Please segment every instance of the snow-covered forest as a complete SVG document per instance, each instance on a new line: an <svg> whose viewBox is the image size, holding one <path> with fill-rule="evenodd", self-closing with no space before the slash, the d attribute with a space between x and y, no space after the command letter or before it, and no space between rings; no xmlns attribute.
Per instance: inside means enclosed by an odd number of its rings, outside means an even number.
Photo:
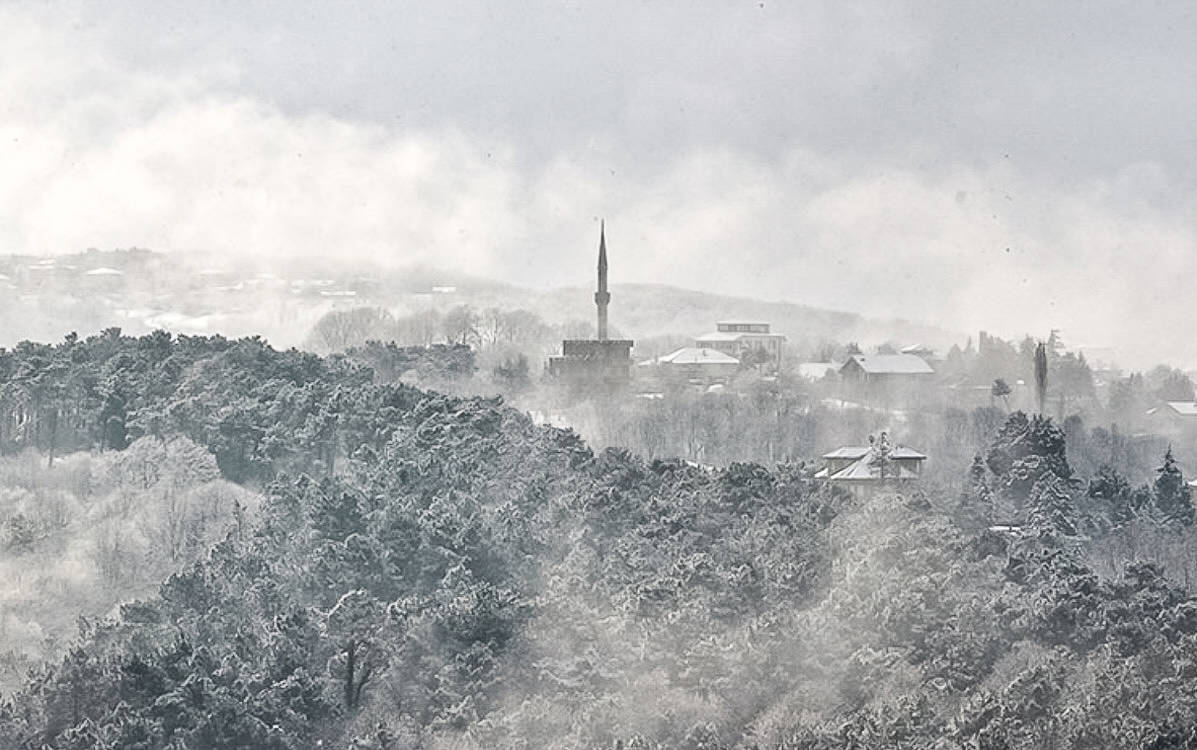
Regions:
<svg viewBox="0 0 1197 750"><path fill-rule="evenodd" d="M1050 417L1005 414L959 480L860 495L818 482L804 463L702 465L593 448L571 431L540 425L494 398L443 395L384 380L351 358L276 351L260 340L153 335L133 339L112 332L51 346L26 344L0 354L2 520L6 699L0 712L0 745L17 748L598 747L650 748L1185 747L1197 740L1193 708L1197 703L1197 535L1186 481L1171 454L1155 456L1149 480L1133 484L1116 464L1082 475L1069 459L1066 432ZM1023 519L1018 528L994 527L1012 513Z"/></svg>
<svg viewBox="0 0 1197 750"><path fill-rule="evenodd" d="M633 2L418 0L0 0L0 750L1197 750L1197 305L1197 3L858 0Z"/></svg>

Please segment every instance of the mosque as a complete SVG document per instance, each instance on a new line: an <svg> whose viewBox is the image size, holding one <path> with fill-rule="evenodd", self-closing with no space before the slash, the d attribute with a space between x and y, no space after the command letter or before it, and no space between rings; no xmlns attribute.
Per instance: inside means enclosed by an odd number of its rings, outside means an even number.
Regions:
<svg viewBox="0 0 1197 750"><path fill-rule="evenodd" d="M600 225L597 289L594 298L597 309L597 339L563 339L561 355L550 356L548 363L548 375L572 387L583 389L609 390L627 385L630 379L632 340L620 339L610 339L608 335L608 307L611 297L608 287L608 264L605 240L605 224Z"/></svg>

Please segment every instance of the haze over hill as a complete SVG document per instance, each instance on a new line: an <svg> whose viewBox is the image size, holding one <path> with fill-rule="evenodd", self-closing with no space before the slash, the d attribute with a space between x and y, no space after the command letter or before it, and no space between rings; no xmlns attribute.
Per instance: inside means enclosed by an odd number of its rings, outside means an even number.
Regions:
<svg viewBox="0 0 1197 750"><path fill-rule="evenodd" d="M0 283L9 293L1 302L0 346L11 346L21 339L56 340L65 329L86 335L114 326L136 334L159 328L178 333L221 333L234 336L260 334L281 347L301 345L314 322L329 310L375 305L403 315L430 307L443 310L462 304L476 308L526 309L555 324L576 323L579 331L593 323L592 290L576 287L536 290L427 266L388 270L352 262L292 264L269 273L258 272L253 264L198 267L175 256L136 250L86 253L48 258L0 255ZM615 284L611 323L624 335L640 339L655 337L690 337L711 330L718 319L763 319L796 342L918 343L944 349L965 340L966 334L899 320L871 320L852 312L831 311L804 305L727 296L663 285Z"/></svg>
<svg viewBox="0 0 1197 750"><path fill-rule="evenodd" d="M1136 367L1163 359L1197 365L1197 343L1185 339L1195 267L1197 79L1192 3L1123 4L736 3L500 6L468 0L448 6L383 2L340 4L153 4L122 0L109 3L4 3L0 13L0 119L0 253L47 254L87 247L154 247L196 260L252 255L281 266L315 255L465 268L535 289L588 283L600 216L607 218L613 282L656 283L935 323L953 330L986 330L1007 337L1062 328L1071 344L1120 346Z"/></svg>

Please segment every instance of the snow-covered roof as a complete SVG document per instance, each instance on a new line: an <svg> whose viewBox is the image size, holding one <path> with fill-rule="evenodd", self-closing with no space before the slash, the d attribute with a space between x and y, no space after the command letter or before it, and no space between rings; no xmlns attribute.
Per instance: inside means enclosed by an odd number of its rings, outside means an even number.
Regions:
<svg viewBox="0 0 1197 750"><path fill-rule="evenodd" d="M829 477L832 481L845 481L878 480L883 478L881 474L881 467L877 465L871 465L867 457L858 460ZM918 478L918 474L903 466L891 464L887 469L885 479L909 480Z"/></svg>
<svg viewBox="0 0 1197 750"><path fill-rule="evenodd" d="M870 449L866 446L845 446L825 454L821 457L828 460L835 459L859 459L868 453Z"/></svg>
<svg viewBox="0 0 1197 750"><path fill-rule="evenodd" d="M863 457L871 451L870 446L844 446L822 456L825 459L858 459ZM896 446L890 450L890 459L927 459L926 455L912 449L901 446Z"/></svg>
<svg viewBox="0 0 1197 750"><path fill-rule="evenodd" d="M872 464L873 454L869 448L844 447L823 457L828 458L844 458L855 459L848 465L832 473L827 466L815 474L815 478L837 481L874 481L883 479L880 465ZM886 469L885 479L912 480L920 478L918 473L901 464L891 463ZM921 454L915 454L921 458L926 458ZM855 453L863 450L863 454ZM895 457L891 451L891 459Z"/></svg>
<svg viewBox="0 0 1197 750"><path fill-rule="evenodd" d="M1190 417L1197 416L1197 403L1193 402L1166 402L1168 407L1181 416Z"/></svg>
<svg viewBox="0 0 1197 750"><path fill-rule="evenodd" d="M858 354L853 356L845 364L845 368L850 361L858 364L867 374L933 374L934 370L921 358L912 354L882 354L868 355Z"/></svg>
<svg viewBox="0 0 1197 750"><path fill-rule="evenodd" d="M711 341L736 341L745 334L738 332L732 332L714 331L695 338L696 342Z"/></svg>
<svg viewBox="0 0 1197 750"><path fill-rule="evenodd" d="M738 341L742 339L753 341L768 340L778 340L782 341L786 340L786 335L775 333L740 331L716 331L701 335L695 338L696 342L701 343L707 341Z"/></svg>
<svg viewBox="0 0 1197 750"><path fill-rule="evenodd" d="M684 347L658 358L656 362L679 365L740 365L739 359L713 349L696 347Z"/></svg>
<svg viewBox="0 0 1197 750"><path fill-rule="evenodd" d="M801 377L816 380L822 379L829 372L838 370L839 365L833 362L810 362L799 364L798 373Z"/></svg>
<svg viewBox="0 0 1197 750"><path fill-rule="evenodd" d="M114 268L108 267L98 267L84 272L83 276L115 276L124 275L124 272Z"/></svg>

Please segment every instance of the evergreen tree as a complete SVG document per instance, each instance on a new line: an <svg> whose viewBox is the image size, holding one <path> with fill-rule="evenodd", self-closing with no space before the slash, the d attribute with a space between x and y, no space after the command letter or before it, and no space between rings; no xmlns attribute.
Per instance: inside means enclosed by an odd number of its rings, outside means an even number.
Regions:
<svg viewBox="0 0 1197 750"><path fill-rule="evenodd" d="M1044 344L1040 343L1035 350L1034 365L1038 413L1041 415L1044 413L1047 390L1047 376L1048 372L1046 348Z"/></svg>
<svg viewBox="0 0 1197 750"><path fill-rule="evenodd" d="M1049 418L1037 415L1030 419L1022 412L1016 412L1008 418L986 453L985 462L996 478L998 488L1019 507L1026 500L1036 482L1049 472L1065 482L1071 482L1073 473L1066 456L1066 436Z"/></svg>
<svg viewBox="0 0 1197 750"><path fill-rule="evenodd" d="M1122 474L1107 464L1102 464L1095 475L1089 482L1086 494L1090 513L1095 523L1103 522L1106 527L1116 529L1121 528L1131 521L1135 515L1130 484Z"/></svg>
<svg viewBox="0 0 1197 750"><path fill-rule="evenodd" d="M1068 483L1051 472L1043 474L1035 483L1028 498L1028 506L1027 523L1041 533L1069 537L1078 537L1078 511Z"/></svg>
<svg viewBox="0 0 1197 750"><path fill-rule="evenodd" d="M1170 445L1164 457L1164 464L1157 470L1158 476L1153 487L1156 507L1164 524L1179 526L1191 526L1194 522L1194 509L1189 488L1173 456Z"/></svg>
<svg viewBox="0 0 1197 750"><path fill-rule="evenodd" d="M978 454L974 458L967 475L967 487L961 495L959 510L959 523L966 528L985 528L993 522L993 502L992 493L988 485L986 467L983 458Z"/></svg>

